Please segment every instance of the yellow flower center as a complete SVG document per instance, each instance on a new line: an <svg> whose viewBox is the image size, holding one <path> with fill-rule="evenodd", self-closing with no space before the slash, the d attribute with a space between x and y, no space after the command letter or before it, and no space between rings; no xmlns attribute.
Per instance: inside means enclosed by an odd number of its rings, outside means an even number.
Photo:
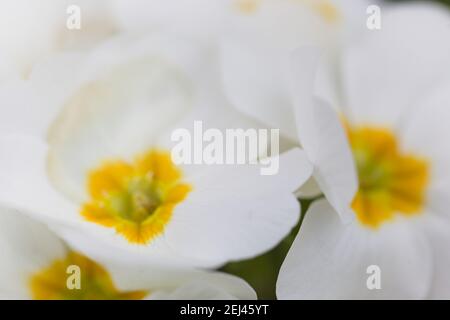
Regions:
<svg viewBox="0 0 450 320"><path fill-rule="evenodd" d="M307 5L323 18L326 22L332 23L336 22L339 18L339 12L335 5L334 5L328 0L290 0L298 3L302 3ZM263 0L235 0L235 7L239 13L250 15L257 12L261 6Z"/></svg>
<svg viewBox="0 0 450 320"><path fill-rule="evenodd" d="M47 267L31 276L29 282L32 298L38 300L127 300L142 299L149 293L144 291L119 292L114 285L110 276L106 270L101 266L83 255L71 251L64 259L54 261ZM75 266L79 268L79 274L74 273L72 276L68 271L70 266ZM72 284L70 276L79 277L79 279L74 279ZM77 287L72 286L77 280L79 283Z"/></svg>
<svg viewBox="0 0 450 320"><path fill-rule="evenodd" d="M359 189L352 205L360 222L364 225L373 228L377 228L385 222L394 218L396 214L410 216L420 213L424 205L429 177L429 166L427 161L420 157L402 152L393 133L389 130L375 127L364 127L355 129L348 128L348 133L358 171Z"/></svg>
<svg viewBox="0 0 450 320"><path fill-rule="evenodd" d="M177 204L184 200L191 189L190 185L181 182L181 172L172 162L170 153L157 150L152 150L139 157L132 163L119 160L105 162L98 168L90 172L88 178L88 189L91 200L83 206L81 213L87 220L104 226L113 228L131 243L140 244L146 244L164 231L165 227L171 218L173 210Z"/></svg>
<svg viewBox="0 0 450 320"><path fill-rule="evenodd" d="M241 13L246 14L250 14L254 13L258 10L262 0L236 0L235 2L235 6L237 10Z"/></svg>
<svg viewBox="0 0 450 320"><path fill-rule="evenodd" d="M338 10L335 5L333 5L330 1L326 0L312 0L308 1L309 5L327 22L330 23L334 23L338 21L340 17L339 11Z"/></svg>

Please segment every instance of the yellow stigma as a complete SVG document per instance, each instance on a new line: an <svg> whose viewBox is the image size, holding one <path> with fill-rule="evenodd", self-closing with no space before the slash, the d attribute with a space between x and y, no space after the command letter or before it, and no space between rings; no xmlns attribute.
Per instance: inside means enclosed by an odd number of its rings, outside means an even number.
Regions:
<svg viewBox="0 0 450 320"><path fill-rule="evenodd" d="M261 3L261 0L235 0L235 6L240 13L247 14L252 14L256 12L258 10Z"/></svg>
<svg viewBox="0 0 450 320"><path fill-rule="evenodd" d="M349 128L348 133L358 172L359 184L359 189L352 205L360 222L364 225L373 228L377 228L385 222L393 219L395 215L410 216L420 213L424 205L429 177L429 169L428 162L424 159L411 154L405 154L400 150L395 136L390 130L376 127L363 127L355 129Z"/></svg>
<svg viewBox="0 0 450 320"><path fill-rule="evenodd" d="M165 227L171 218L173 210L177 204L184 200L191 189L190 185L181 182L181 172L173 163L168 152L153 150L137 158L132 164L121 160L109 161L89 173L87 186L91 200L83 206L81 213L87 220L104 226L113 228L131 243L140 244L146 244L164 231Z"/></svg>
<svg viewBox="0 0 450 320"><path fill-rule="evenodd" d="M101 266L83 255L71 251L64 259L54 261L47 267L31 276L29 282L30 290L32 298L38 300L133 300L142 299L149 293L144 291L119 292L115 287L111 278L107 271ZM79 267L79 287L72 287L68 285L68 280L71 275L67 270L69 266L75 266Z"/></svg>

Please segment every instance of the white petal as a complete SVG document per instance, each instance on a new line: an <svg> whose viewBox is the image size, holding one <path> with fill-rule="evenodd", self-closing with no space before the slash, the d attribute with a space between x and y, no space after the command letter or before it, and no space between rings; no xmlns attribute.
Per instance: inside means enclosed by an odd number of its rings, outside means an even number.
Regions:
<svg viewBox="0 0 450 320"><path fill-rule="evenodd" d="M114 26L114 22L108 11L107 1L103 0L97 1L79 0L43 0L38 4L32 0L19 0L15 1L3 1L1 5L0 18L0 43L3 58L14 73L22 78L27 78L35 63L50 56L55 52L68 48L80 48L88 46L112 33ZM66 19L70 16L66 11L70 5L79 5L82 13L81 30L69 30L66 26ZM0 65L0 75L5 71Z"/></svg>
<svg viewBox="0 0 450 320"><path fill-rule="evenodd" d="M289 54L287 51L281 59L279 52L270 48L249 49L247 45L236 45L228 43L224 43L221 48L221 54L224 82L224 88L233 104L242 112L274 128L280 128L282 134L296 142L296 136L295 123L293 119L291 105L285 79L286 61Z"/></svg>
<svg viewBox="0 0 450 320"><path fill-rule="evenodd" d="M40 62L34 69L27 81L10 81L0 88L0 110L2 117L0 120L0 129L2 132L17 133L24 133L38 136L43 139L46 136L49 125L55 118L59 112L63 99L72 94L73 87L79 83L84 56L78 53L66 53Z"/></svg>
<svg viewBox="0 0 450 320"><path fill-rule="evenodd" d="M344 220L348 220L352 215L349 208L357 189L357 176L353 158L347 138L338 115L327 102L318 99L313 95L318 64L320 60L320 52L316 49L301 49L296 52L294 59L293 72L292 91L295 101L294 111L299 139L309 159L314 166L314 177L326 197Z"/></svg>
<svg viewBox="0 0 450 320"><path fill-rule="evenodd" d="M236 260L253 257L273 247L294 227L298 220L300 211L299 204L293 193L309 176L311 168L305 158L303 153L298 150L294 150L280 157L280 172L273 176L261 176L258 166L240 166L212 167L195 177L188 177L194 187L187 199L176 207L173 218L168 227L165 236L169 244L182 255L196 258L208 265L216 266L231 260Z"/></svg>
<svg viewBox="0 0 450 320"><path fill-rule="evenodd" d="M31 220L20 213L0 208L0 295L1 299L30 299L29 283L30 277L36 272L47 266L53 261L64 257L67 251L66 246L52 233L43 225Z"/></svg>
<svg viewBox="0 0 450 320"><path fill-rule="evenodd" d="M430 180L427 187L427 209L434 212L441 214L450 218L450 213L448 209L450 204L450 144L446 138L450 135L450 110L448 106L450 105L450 81L446 81L425 93L423 93L424 97L416 101L416 102L405 115L398 131L402 148L407 152L424 158L429 163L430 169Z"/></svg>
<svg viewBox="0 0 450 320"><path fill-rule="evenodd" d="M46 144L37 138L23 135L8 135L0 137L0 203L5 206L21 210L27 213L56 222L67 223L77 221L77 208L55 191L48 181L46 171L46 157L48 149Z"/></svg>
<svg viewBox="0 0 450 320"><path fill-rule="evenodd" d="M81 13L81 28L76 30L72 30L66 27L65 21L59 25L63 27L58 31L58 36L57 41L58 49L68 50L76 50L89 48L117 32L118 24L112 10L110 0L99 0L95 1L85 0L63 0L64 6L63 10L67 13L62 17L66 20L69 15L66 11L69 6L75 5L80 7ZM59 13L55 15L61 16Z"/></svg>
<svg viewBox="0 0 450 320"><path fill-rule="evenodd" d="M45 0L38 4L36 2L28 0L20 0L16 1L3 1L0 13L0 46L7 60L21 75L29 72L32 65L37 58L41 57L53 49L56 45L54 41L57 35L58 23L64 23L64 18L65 8L60 1L56 3L51 0ZM58 15L59 10L62 14Z"/></svg>
<svg viewBox="0 0 450 320"><path fill-rule="evenodd" d="M373 123L388 126L395 126L400 118L423 91L433 86L439 79L448 74L448 69L444 67L450 63L450 42L441 40L450 38L450 14L441 6L424 3L411 3L392 7L386 6L382 12L382 25L381 30L373 31L367 30L368 34L365 39L348 51L344 58L343 72L344 76L344 87L347 97L343 107L349 120L359 124Z"/></svg>
<svg viewBox="0 0 450 320"><path fill-rule="evenodd" d="M176 271L182 268L197 266L205 266L192 257L184 257L179 254L170 248L163 236L155 239L145 246L131 244L121 235L116 233L114 229L101 226L90 222L85 221L79 225L57 224L53 223L49 226L72 247L76 250L96 260L115 265L124 266L129 268L142 269L151 267L153 275L151 279L158 276L162 279L168 279L160 275L163 270L166 273ZM127 282L124 282L123 286L131 285Z"/></svg>
<svg viewBox="0 0 450 320"><path fill-rule="evenodd" d="M45 226L19 213L0 208L0 298L5 299L27 299L31 298L30 294L29 281L32 275L46 267L56 260L65 258L69 249L62 241ZM120 257L123 259L120 264L99 260L98 263L104 267L112 277L114 285L120 290L149 290L153 299L206 299L255 299L256 295L251 287L244 281L236 277L219 273L210 273L187 269L172 270L159 268L155 265L143 267L135 264L124 264L125 257Z"/></svg>
<svg viewBox="0 0 450 320"><path fill-rule="evenodd" d="M236 13L231 15L229 25L232 26L225 36L221 46L221 57L225 89L233 104L243 112L274 128L279 128L286 137L296 141L296 132L288 86L290 66L290 57L292 50L299 46L318 46L327 45L328 36L334 29L328 24L307 5L301 2L263 1L255 13L248 15Z"/></svg>
<svg viewBox="0 0 450 320"><path fill-rule="evenodd" d="M428 224L427 234L431 241L434 255L434 268L433 279L431 289L428 295L428 298L433 299L450 299L450 278L449 274L450 258L450 221L447 219L434 219L434 221L429 223Z"/></svg>
<svg viewBox="0 0 450 320"><path fill-rule="evenodd" d="M243 280L234 276L222 273L208 273L204 272L187 278L184 282L171 290L168 289L157 291L150 295L149 298L153 300L234 300L238 299L249 300L256 300L256 294L252 288Z"/></svg>
<svg viewBox="0 0 450 320"><path fill-rule="evenodd" d="M187 130L192 138L192 144L196 143L205 147L208 141L203 141L204 135L208 129L219 130L225 140L228 130L249 130L253 131L262 129L269 130L265 125L243 114L231 106L229 100L224 94L219 79L218 71L212 68L210 76L212 76L206 85L201 84L202 90L202 94L196 101L194 110L160 134L157 145L163 149L171 150L179 144L179 141L172 141L172 134L178 129ZM296 146L281 137L279 139L279 151L286 151ZM272 141L269 132L268 137L267 145L261 146L259 151L258 156L265 157L266 152ZM183 171L198 170L201 166L181 164Z"/></svg>
<svg viewBox="0 0 450 320"><path fill-rule="evenodd" d="M397 299L424 298L430 287L433 268L432 259L432 252L427 239L413 227L413 223L403 220L387 224L377 231L366 229L357 222L345 225L341 223L331 206L324 200L313 204L306 216L300 231L282 266L277 285L277 296L281 299ZM368 290L366 283L370 275L365 272L370 265L377 265L381 270L381 289Z"/></svg>
<svg viewBox="0 0 450 320"><path fill-rule="evenodd" d="M334 41L333 36L337 36L342 26L339 21L330 21L325 18L317 8L317 6L308 1L287 1L265 0L258 3L256 9L250 13L243 13L236 5L230 11L228 20L229 26L227 30L226 38L232 40L249 41L253 44L258 44L268 48L282 49L286 53L299 46L330 46ZM333 5L339 15L341 9Z"/></svg>
<svg viewBox="0 0 450 320"><path fill-rule="evenodd" d="M118 21L120 28L127 31L140 32L144 30L162 30L168 32L201 38L206 38L217 35L218 32L224 18L228 1L190 0L185 0L181 1L175 0L112 0L111 4L114 11L114 15Z"/></svg>
<svg viewBox="0 0 450 320"><path fill-rule="evenodd" d="M297 141L297 137L293 118L291 97L288 90L288 84L290 80L291 63L290 59L293 49L313 46L322 47L327 54L327 61L321 71L321 77L318 81L322 94L335 98L335 88L330 87L327 78L333 77L335 72L336 48L345 42L342 38L344 29L348 28L349 34L361 29L364 14L353 15L358 17L358 24L349 17L351 13L358 12L363 13L365 1L324 1L318 4L314 1L284 1L266 0L256 1L258 7L252 12L244 14L235 9L233 13L229 13L228 26L221 42L221 57L225 89L233 104L241 111L272 127L280 128L282 133L288 138ZM336 10L336 20L330 21L323 17L323 13L319 7L325 2Z"/></svg>

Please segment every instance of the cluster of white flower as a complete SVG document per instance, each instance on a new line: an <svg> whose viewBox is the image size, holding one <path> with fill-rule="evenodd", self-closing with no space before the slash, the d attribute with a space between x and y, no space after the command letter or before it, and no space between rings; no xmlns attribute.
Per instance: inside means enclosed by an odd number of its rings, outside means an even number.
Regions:
<svg viewBox="0 0 450 320"><path fill-rule="evenodd" d="M0 299L256 299L256 292L242 279L216 270L227 263L257 257L278 245L300 221L300 199L315 198L301 222L300 230L279 272L276 290L278 299L403 299L450 298L450 190L450 85L450 9L429 3L381 4L381 28L367 28L367 9L377 1L352 0L0 0ZM173 130L191 128L200 121L204 127L224 132L230 129L279 130L281 140L257 146L259 161L221 165L173 161ZM261 175L269 148L276 161L276 174ZM381 273L374 286L368 285L368 266Z"/></svg>

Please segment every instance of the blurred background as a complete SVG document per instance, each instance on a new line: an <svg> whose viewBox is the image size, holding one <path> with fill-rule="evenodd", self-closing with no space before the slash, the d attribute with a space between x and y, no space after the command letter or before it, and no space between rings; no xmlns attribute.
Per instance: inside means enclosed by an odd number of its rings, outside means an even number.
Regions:
<svg viewBox="0 0 450 320"><path fill-rule="evenodd" d="M276 299L275 286L279 269L295 237L298 232L305 213L310 205L315 199L300 200L302 208L302 215L299 223L289 236L286 237L276 248L265 254L256 258L235 263L228 264L221 269L222 271L242 277L255 289L260 299ZM415 2L419 1L424 2L436 2L444 4L450 7L450 0L385 0L388 2L396 3Z"/></svg>

